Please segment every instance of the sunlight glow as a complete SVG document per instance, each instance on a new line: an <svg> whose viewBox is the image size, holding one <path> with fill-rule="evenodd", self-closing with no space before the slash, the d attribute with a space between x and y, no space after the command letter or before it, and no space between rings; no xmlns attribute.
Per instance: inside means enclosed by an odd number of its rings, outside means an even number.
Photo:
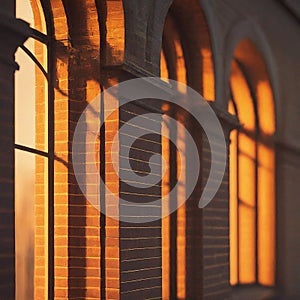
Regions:
<svg viewBox="0 0 300 300"><path fill-rule="evenodd" d="M170 217L168 213L169 211L169 204L170 198L169 200L170 182L170 172L169 168L170 164L169 149L169 140L168 138L169 134L169 130L165 119L162 123L162 149L163 157L165 161L165 173L163 174L162 185L162 197L166 197L166 201L162 202L162 209L163 215L167 215L162 220L162 283L163 281L162 290L162 299L166 300L170 298Z"/></svg>
<svg viewBox="0 0 300 300"><path fill-rule="evenodd" d="M252 284L256 283L267 286L274 286L275 282L275 178L275 165L274 143L272 138L275 131L275 121L274 102L269 82L264 80L257 81L255 89L251 92L240 66L234 60L232 67L230 82L239 120L243 127L240 131L231 133L230 158L230 275L231 285L244 284ZM229 112L235 114L233 103L230 101ZM255 102L257 106L257 116L255 112ZM256 99L252 97L254 92Z"/></svg>
<svg viewBox="0 0 300 300"><path fill-rule="evenodd" d="M48 162L46 158L26 151L15 150L15 207L16 215L15 219L16 231L16 299L20 300L35 299L48 299L48 246L48 208ZM48 130L47 83L45 77L23 50L17 49L16 60L20 67L15 76L15 142L20 145L48 152ZM32 27L45 32L45 22L41 9L40 3L28 0L16 0L16 16L30 23ZM47 47L29 38L25 45L36 57L47 71Z"/></svg>

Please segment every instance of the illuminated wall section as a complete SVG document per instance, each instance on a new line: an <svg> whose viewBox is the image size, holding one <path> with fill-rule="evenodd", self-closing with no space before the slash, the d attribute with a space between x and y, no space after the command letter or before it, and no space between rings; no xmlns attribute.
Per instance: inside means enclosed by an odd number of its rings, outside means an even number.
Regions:
<svg viewBox="0 0 300 300"><path fill-rule="evenodd" d="M170 231L170 217L168 213L169 211L169 203L170 181L170 158L169 153L170 149L169 144L169 134L168 124L166 118L162 123L162 152L164 161L163 162L163 173L162 186L162 197L166 200L162 202L162 209L163 215L167 215L162 220L162 283L163 281L162 290L162 299L170 299ZM167 78L166 76L162 78Z"/></svg>
<svg viewBox="0 0 300 300"><path fill-rule="evenodd" d="M177 211L177 274L177 295L178 299L186 299L186 206L184 203ZM178 199L178 203L185 201L186 195L185 183L186 177L186 161L185 156L181 156L179 152L177 152L177 157L178 171L177 169L178 187L177 191ZM179 127L177 134L177 144L179 149L181 149L180 153L186 153L185 148L185 133L182 127Z"/></svg>
<svg viewBox="0 0 300 300"><path fill-rule="evenodd" d="M203 88L202 86L203 90L202 96L206 99L212 101L214 101L215 97L215 81L214 74L213 55L211 50L212 49L206 46L208 45L204 45L201 49L202 60L202 64ZM206 27L205 30L207 30Z"/></svg>

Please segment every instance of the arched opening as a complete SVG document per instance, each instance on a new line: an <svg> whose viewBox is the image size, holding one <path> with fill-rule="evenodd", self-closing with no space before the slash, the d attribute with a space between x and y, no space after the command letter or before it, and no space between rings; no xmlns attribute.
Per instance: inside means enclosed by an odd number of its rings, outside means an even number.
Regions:
<svg viewBox="0 0 300 300"><path fill-rule="evenodd" d="M186 84L196 90L208 100L215 100L215 81L213 59L210 37L208 27L204 13L198 1L191 0L182 2L175 0L170 8L165 21L162 44L161 61L161 78L165 80L172 79ZM199 282L201 282L201 237L200 212L192 197L176 211L162 220L162 245L163 249L162 258L163 299L185 299L201 297ZM185 142L184 132L177 128L176 132L170 132L166 120L162 129L164 137L162 141L162 147L163 156L169 166L163 178L162 189L163 196L168 195L170 190L176 183L181 172L187 173L188 157L179 157L175 147L167 138L172 134L177 141L177 146L184 148ZM184 112L169 108L168 114L183 123L195 137L201 153L201 137L199 137L199 128L186 117ZM186 197L185 182L179 182L176 201L180 202ZM168 211L168 204L163 204L163 210ZM199 186L196 193L201 189L201 183L199 178Z"/></svg>
<svg viewBox="0 0 300 300"><path fill-rule="evenodd" d="M243 40L236 48L231 67L230 81L231 97L229 104L229 112L237 116L241 124L241 128L231 133L230 158L230 281L232 285L248 285L255 284L272 287L275 283L275 155L273 138L275 131L275 117L274 100L266 66L261 55L251 41Z"/></svg>
<svg viewBox="0 0 300 300"><path fill-rule="evenodd" d="M199 92L204 98L211 101L215 101L215 82L213 56L210 35L208 25L203 10L197 0L182 1L174 0L169 10L165 23L163 39L163 57L161 61L161 70L162 78L168 78L186 83L192 88Z"/></svg>

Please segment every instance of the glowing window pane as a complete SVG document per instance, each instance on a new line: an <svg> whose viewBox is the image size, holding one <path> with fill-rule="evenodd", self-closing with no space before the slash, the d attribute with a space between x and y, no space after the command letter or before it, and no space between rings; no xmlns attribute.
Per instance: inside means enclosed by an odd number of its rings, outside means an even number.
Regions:
<svg viewBox="0 0 300 300"><path fill-rule="evenodd" d="M247 81L238 63L234 62L232 66L232 72L230 81L239 119L243 126L238 134L232 133L231 137L230 176L230 257L231 285L257 283L268 286L273 286L275 281L275 178L274 174L275 170L274 164L275 160L274 147L272 139L275 130L273 97L269 82L264 80L256 82L255 91L256 100L252 98L254 90L251 92ZM235 113L233 103L230 103L229 112ZM257 103L257 116L254 108ZM238 158L234 152L238 149Z"/></svg>
<svg viewBox="0 0 300 300"><path fill-rule="evenodd" d="M15 211L16 241L16 299L20 300L25 299L47 299L48 274L47 267L47 262L48 252L47 248L48 236L48 216L47 204L48 202L48 185L47 181L48 175L48 164L46 158L23 151L15 150L15 183L16 187L15 194Z"/></svg>
<svg viewBox="0 0 300 300"><path fill-rule="evenodd" d="M264 285L273 286L275 282L275 251L274 253L275 245L275 194L274 169L275 158L273 149L262 144L259 144L258 151L259 160L258 175L258 246L259 282Z"/></svg>

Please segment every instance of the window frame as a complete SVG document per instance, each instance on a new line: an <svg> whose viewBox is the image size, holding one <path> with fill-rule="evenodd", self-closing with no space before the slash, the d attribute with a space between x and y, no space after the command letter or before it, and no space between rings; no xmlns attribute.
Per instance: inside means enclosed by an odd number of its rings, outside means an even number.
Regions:
<svg viewBox="0 0 300 300"><path fill-rule="evenodd" d="M243 66L236 58L232 61L236 63L246 83L249 90L252 102L255 122L255 127L252 133L241 125L234 134L236 134L236 147L234 147L237 170L236 178L237 208L237 232L236 236L237 240L237 279L237 284L230 284L234 292L234 299L238 299L242 298L242 295L249 295L249 293L253 293L254 298L260 299L270 294L272 297L276 288L276 250L274 247L274 253L275 259L273 272L275 280L273 286L264 285L260 282L259 273L259 196L259 167L260 163L259 150L260 145L265 145L264 138L259 120L258 102L259 100ZM239 176L240 168L239 169L240 146L239 137L241 133L247 135L255 145L255 155L254 162L255 172L253 180L254 184L255 206L255 263L255 282L249 284L240 282L239 272L240 266L240 260L239 256L240 250L239 237L240 215L239 208L240 210L239 188L240 174ZM230 101L233 106L234 113L239 120L239 115L237 102L234 96L232 84L229 84L230 96ZM272 149L274 156L274 170L273 174L274 184L274 190L276 189L276 155L275 146L273 145ZM274 198L275 211L276 209L276 195L274 191ZM276 218L275 220L274 226L275 236L276 240ZM229 206L229 213L231 213L231 209ZM229 160L233 159L230 155ZM229 200L231 202L231 196ZM273 119L275 125L275 118L274 120Z"/></svg>
<svg viewBox="0 0 300 300"><path fill-rule="evenodd" d="M48 196L47 194L48 205L47 209L48 213L48 224L46 224L47 232L48 251L47 256L48 260L47 271L48 285L47 289L48 293L48 299L54 299L54 163L55 159L54 144L54 101L53 66L53 44L54 40L52 38L54 30L52 19L54 18L44 12L48 11L51 12L49 4L42 0L38 0L41 5L40 11L45 20L46 30L47 34L44 33L34 28L30 27L30 34L28 38L32 38L36 44L37 41L46 46L47 64L47 71L42 65L36 57L25 45L21 45L20 48L34 63L42 73L46 79L47 91L47 95L45 99L47 107L47 147L44 151L16 143L14 145L14 155L17 150L36 155L47 159L48 171L47 181L48 187ZM14 183L15 189L17 185ZM31 8L33 10L32 5Z"/></svg>

